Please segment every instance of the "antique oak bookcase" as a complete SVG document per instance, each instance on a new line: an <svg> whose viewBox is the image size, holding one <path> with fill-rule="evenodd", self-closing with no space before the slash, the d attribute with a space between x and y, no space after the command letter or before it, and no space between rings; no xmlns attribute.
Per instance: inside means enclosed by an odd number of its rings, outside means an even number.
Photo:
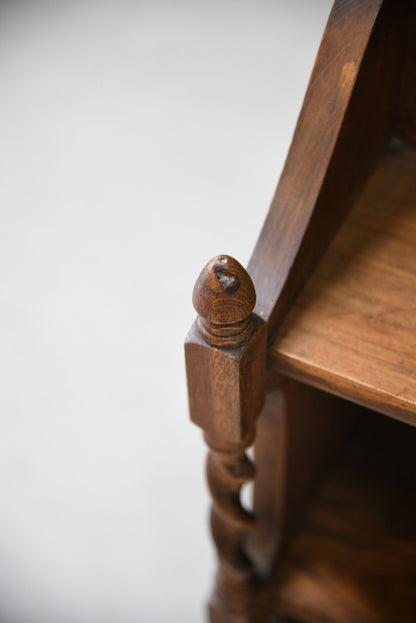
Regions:
<svg viewBox="0 0 416 623"><path fill-rule="evenodd" d="M416 0L336 0L328 21L280 182L247 270L229 255L217 256L203 269L194 289L193 300L198 316L185 342L191 419L203 429L208 448L207 475L212 500L211 529L218 555L218 570L209 606L210 623L269 623L276 621L307 623L416 623ZM240 488L254 479L254 510L247 510L240 501ZM245 452L254 443L254 461Z"/></svg>

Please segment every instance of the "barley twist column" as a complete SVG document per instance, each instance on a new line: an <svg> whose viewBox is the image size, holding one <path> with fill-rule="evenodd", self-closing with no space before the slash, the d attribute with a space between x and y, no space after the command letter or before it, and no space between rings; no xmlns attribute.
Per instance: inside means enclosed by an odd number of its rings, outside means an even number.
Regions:
<svg viewBox="0 0 416 623"><path fill-rule="evenodd" d="M263 403L266 354L266 327L264 322L253 314L256 298L253 284L247 272L235 259L225 255L216 257L207 264L201 273L194 288L193 301L198 317L189 334L185 344L191 419L202 428L209 450L207 465L207 478L212 499L211 524L212 535L218 551L219 564L214 591L210 601L210 623L253 623L255 579L253 566L245 551L245 540L255 525L254 517L241 506L240 491L243 484L254 478L254 467L244 451L254 440L256 419Z"/></svg>

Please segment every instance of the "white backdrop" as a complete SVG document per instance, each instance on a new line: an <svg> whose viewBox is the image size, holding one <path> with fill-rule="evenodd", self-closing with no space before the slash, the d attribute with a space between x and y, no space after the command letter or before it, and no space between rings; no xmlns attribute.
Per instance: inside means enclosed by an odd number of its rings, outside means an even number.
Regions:
<svg viewBox="0 0 416 623"><path fill-rule="evenodd" d="M330 0L278 0L29 1L0 3L0 171L0 384L1 427L0 446L0 623L195 623L201 620L215 562L206 525L208 500L203 472L205 452L200 432L188 422L182 344L194 316L190 301L194 280L205 262L216 253L229 253L246 264L261 227L282 166L330 6Z"/></svg>

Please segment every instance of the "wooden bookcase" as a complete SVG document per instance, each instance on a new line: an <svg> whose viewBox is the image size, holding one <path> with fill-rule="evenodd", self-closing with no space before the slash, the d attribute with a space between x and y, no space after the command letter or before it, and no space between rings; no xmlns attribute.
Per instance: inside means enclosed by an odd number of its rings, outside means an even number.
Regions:
<svg viewBox="0 0 416 623"><path fill-rule="evenodd" d="M204 431L209 449L208 480L213 501L211 526L220 564L209 609L211 623L269 623L280 621L303 623L414 623L416 619L416 357L416 4L415 0L336 0L328 21L282 176L247 271L231 257L219 255L203 269L193 295L198 318L187 339L186 351L191 417ZM244 508L239 498L242 485L254 478L254 511ZM245 452L254 441L255 466Z"/></svg>

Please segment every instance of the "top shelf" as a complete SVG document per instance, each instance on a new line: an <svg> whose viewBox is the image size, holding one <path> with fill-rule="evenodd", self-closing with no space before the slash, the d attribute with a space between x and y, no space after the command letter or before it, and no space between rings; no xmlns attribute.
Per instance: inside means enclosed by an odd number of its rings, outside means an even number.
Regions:
<svg viewBox="0 0 416 623"><path fill-rule="evenodd" d="M282 373L416 426L416 151L414 147L395 145L381 160L329 248L283 322L270 352L275 368Z"/></svg>

